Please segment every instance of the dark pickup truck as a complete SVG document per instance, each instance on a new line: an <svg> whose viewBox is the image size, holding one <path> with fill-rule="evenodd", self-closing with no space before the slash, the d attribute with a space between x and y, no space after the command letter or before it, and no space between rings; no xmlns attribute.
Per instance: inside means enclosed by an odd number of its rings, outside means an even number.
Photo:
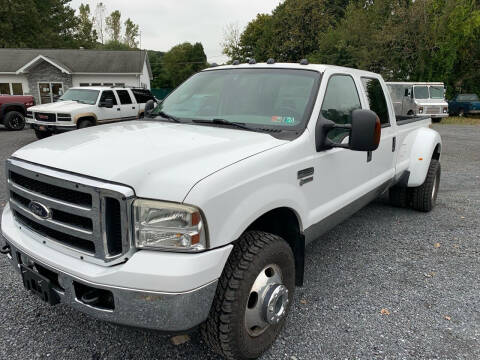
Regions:
<svg viewBox="0 0 480 360"><path fill-rule="evenodd" d="M0 95L0 124L2 124L9 130L22 130L25 126L25 121L26 109L36 104L32 96L11 95Z"/></svg>
<svg viewBox="0 0 480 360"><path fill-rule="evenodd" d="M467 115L480 115L480 100L477 94L457 94L452 100L448 102L449 106L449 111L450 115L466 116Z"/></svg>

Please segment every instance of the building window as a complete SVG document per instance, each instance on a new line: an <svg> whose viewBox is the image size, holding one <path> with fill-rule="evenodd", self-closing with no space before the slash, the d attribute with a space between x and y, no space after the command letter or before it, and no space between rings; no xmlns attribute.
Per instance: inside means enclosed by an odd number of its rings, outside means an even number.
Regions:
<svg viewBox="0 0 480 360"><path fill-rule="evenodd" d="M103 83L103 86L113 86L113 83Z"/></svg>
<svg viewBox="0 0 480 360"><path fill-rule="evenodd" d="M91 85L88 83L80 83L80 87L86 87Z"/></svg>
<svg viewBox="0 0 480 360"><path fill-rule="evenodd" d="M0 94L5 94L10 95L10 87L9 83L0 83Z"/></svg>
<svg viewBox="0 0 480 360"><path fill-rule="evenodd" d="M91 83L91 86L101 86L101 83Z"/></svg>
<svg viewBox="0 0 480 360"><path fill-rule="evenodd" d="M23 95L23 88L22 83L12 83L12 94L15 95Z"/></svg>
<svg viewBox="0 0 480 360"><path fill-rule="evenodd" d="M115 83L114 86L117 87L125 87L125 83Z"/></svg>

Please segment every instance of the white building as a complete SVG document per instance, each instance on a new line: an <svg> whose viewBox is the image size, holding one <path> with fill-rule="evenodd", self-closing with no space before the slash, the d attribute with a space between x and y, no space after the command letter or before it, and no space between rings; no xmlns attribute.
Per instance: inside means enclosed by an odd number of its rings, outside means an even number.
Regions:
<svg viewBox="0 0 480 360"><path fill-rule="evenodd" d="M143 50L132 50L124 51L69 49L0 49L0 94L23 95L33 95L37 104L52 102L71 86L89 86L93 85L116 86L130 86L141 87L150 89L150 81L153 79L147 52Z"/></svg>

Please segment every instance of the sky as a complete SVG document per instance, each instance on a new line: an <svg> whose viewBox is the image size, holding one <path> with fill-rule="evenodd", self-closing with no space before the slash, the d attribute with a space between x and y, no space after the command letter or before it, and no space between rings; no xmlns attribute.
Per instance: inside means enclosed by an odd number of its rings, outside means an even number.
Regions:
<svg viewBox="0 0 480 360"><path fill-rule="evenodd" d="M228 59L222 54L221 44L225 27L229 24L238 24L242 29L259 13L270 13L282 0L101 0L105 5L107 14L118 9L122 15L122 22L129 18L135 23L139 24L141 33L141 48L145 49L167 51L173 46L183 42L202 42L209 62L222 63ZM72 8L77 9L81 3L88 3L93 14L98 0L72 0L70 4Z"/></svg>

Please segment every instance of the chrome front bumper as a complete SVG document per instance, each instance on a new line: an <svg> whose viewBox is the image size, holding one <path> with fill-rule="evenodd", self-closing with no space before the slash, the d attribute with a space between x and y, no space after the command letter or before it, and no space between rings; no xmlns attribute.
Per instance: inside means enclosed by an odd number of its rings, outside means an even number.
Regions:
<svg viewBox="0 0 480 360"><path fill-rule="evenodd" d="M19 275L22 262L49 270L51 272L50 276L55 278L53 290L57 295L60 303L64 303L82 312L101 320L131 326L167 331L181 331L191 329L206 320L215 294L218 280L213 281L201 287L187 292L173 293L152 292L118 287L111 287L93 283L86 281L49 266L28 255L24 254L7 241L6 243L10 248L10 252L7 256ZM107 308L84 303L78 293L79 287L110 292L113 297L113 308Z"/></svg>

